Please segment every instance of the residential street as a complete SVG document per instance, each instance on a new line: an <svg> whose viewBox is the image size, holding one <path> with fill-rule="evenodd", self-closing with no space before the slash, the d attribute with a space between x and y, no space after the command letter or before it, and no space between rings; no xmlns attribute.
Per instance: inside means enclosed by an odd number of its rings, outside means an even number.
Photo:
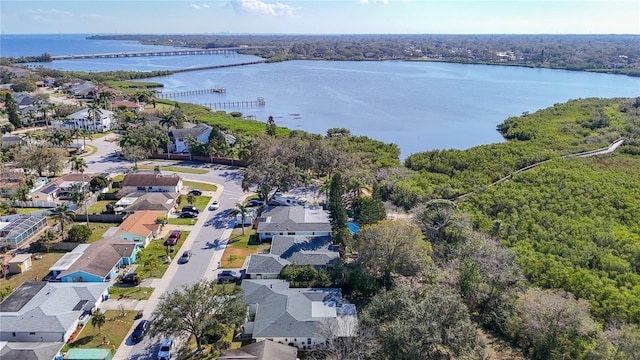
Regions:
<svg viewBox="0 0 640 360"><path fill-rule="evenodd" d="M203 279L216 279L218 263L222 258L224 248L233 228L234 223L228 216L230 210L245 195L241 188L242 170L225 166L177 161L159 161L141 161L139 164L149 165L195 167L210 170L207 174L178 173L183 179L216 184L218 188L211 200L220 200L220 209L213 211L204 208L182 247L175 252L172 261L163 278L153 282L157 285L150 299L144 303L144 319L149 319L162 294L179 288L184 285ZM85 157L88 167L87 173L112 173L121 172L131 167L132 163L108 156L119 149L115 139L118 135L110 134L104 137L86 142L98 148L97 152ZM160 339L145 338L137 344L132 343L130 337L131 328L128 336L115 354L114 359L154 359ZM192 250L193 256L187 264L178 264L177 259L186 250ZM134 301L131 305L138 309L143 305ZM220 240L215 247L214 240Z"/></svg>

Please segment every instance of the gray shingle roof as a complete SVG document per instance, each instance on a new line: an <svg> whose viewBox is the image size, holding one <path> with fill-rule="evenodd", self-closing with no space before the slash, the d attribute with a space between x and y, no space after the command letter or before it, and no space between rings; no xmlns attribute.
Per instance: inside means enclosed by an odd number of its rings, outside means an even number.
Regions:
<svg viewBox="0 0 640 360"><path fill-rule="evenodd" d="M246 273L249 274L279 274L284 267L289 264L289 261L283 260L278 256L269 254L255 254L251 255L248 261Z"/></svg>
<svg viewBox="0 0 640 360"><path fill-rule="evenodd" d="M305 236L274 236L272 242L270 254L252 254L248 260L246 274L278 274L287 265L292 264L299 265L330 266L334 265L339 259L339 252L332 246L331 237L325 236L321 237Z"/></svg>
<svg viewBox="0 0 640 360"><path fill-rule="evenodd" d="M64 334L70 327L75 325L75 321L87 310L85 306L79 308L75 307L83 300L87 300L87 306L93 306L100 298L110 285L106 283L47 283L43 286L39 286L39 291L32 295L30 299L16 310L11 304L17 299L21 298L22 289L24 285L26 291L31 291L33 282L26 282L18 288L0 304L0 320L3 332L60 332Z"/></svg>
<svg viewBox="0 0 640 360"><path fill-rule="evenodd" d="M177 186L180 180L180 176L171 176L156 174L148 174L142 173L138 174L134 173L128 173L124 178L121 185L122 187L129 186Z"/></svg>
<svg viewBox="0 0 640 360"><path fill-rule="evenodd" d="M112 269L120 262L123 257L130 257L135 250L136 244L123 239L119 237L106 237L91 244L77 260L66 270L61 273L60 277L70 274L77 271L82 271L102 277L107 276Z"/></svg>
<svg viewBox="0 0 640 360"><path fill-rule="evenodd" d="M297 357L297 348L290 346L277 343L269 340L265 340L243 346L237 349L230 349L222 350L218 360L239 360L243 359L250 360L295 360Z"/></svg>
<svg viewBox="0 0 640 360"><path fill-rule="evenodd" d="M331 231L328 213L321 208L317 207L287 206L270 206L265 208L259 220L256 232L276 232L291 231L320 232Z"/></svg>
<svg viewBox="0 0 640 360"><path fill-rule="evenodd" d="M0 359L5 360L51 360L58 354L64 344L63 342L6 342L0 349Z"/></svg>
<svg viewBox="0 0 640 360"><path fill-rule="evenodd" d="M169 137L173 139L178 138L182 138L191 137L196 138L207 131L211 131L212 127L208 125L199 122L196 126L189 128L178 129L174 129L169 132Z"/></svg>
<svg viewBox="0 0 640 360"><path fill-rule="evenodd" d="M281 280L247 280L242 281L242 286L245 293L245 303L250 304L257 304L252 337L257 338L286 337L312 338L321 336L320 325L326 322L336 322L341 313L339 309L346 301L342 299L341 288L288 288L288 282ZM355 319L355 314L346 316Z"/></svg>

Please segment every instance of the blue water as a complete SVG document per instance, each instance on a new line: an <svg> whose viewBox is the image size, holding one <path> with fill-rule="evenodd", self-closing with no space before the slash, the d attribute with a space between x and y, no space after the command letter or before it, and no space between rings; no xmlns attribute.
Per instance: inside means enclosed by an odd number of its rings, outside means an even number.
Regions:
<svg viewBox="0 0 640 360"><path fill-rule="evenodd" d="M165 84L164 92L224 87L227 91L223 94L210 94L175 98L179 101L201 104L253 100L263 96L267 105L261 108L227 108L226 111L238 111L264 121L271 115L280 126L322 134L329 128L346 127L355 135L364 135L400 146L403 158L412 153L428 150L453 148L462 149L503 140L494 128L506 118L548 107L571 99L594 97L640 97L640 79L626 76L515 67L418 62L362 62L290 61L285 62L190 72L150 79ZM2 36L1 54L36 55L46 51L52 54L91 53L160 49L154 46L144 46L133 42L84 40L84 36L73 35L23 36ZM258 58L244 55L202 55L197 56L151 57L56 61L46 65L58 69L92 71L123 70L147 71L246 62ZM31 49L30 53L19 53L25 49Z"/></svg>
<svg viewBox="0 0 640 360"><path fill-rule="evenodd" d="M347 225L348 228L352 234L357 234L359 230L359 226L352 222L348 222Z"/></svg>

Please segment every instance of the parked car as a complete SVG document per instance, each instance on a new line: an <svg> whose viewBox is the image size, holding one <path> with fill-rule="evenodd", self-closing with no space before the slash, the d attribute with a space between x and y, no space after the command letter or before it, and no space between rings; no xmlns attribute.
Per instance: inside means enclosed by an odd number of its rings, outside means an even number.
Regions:
<svg viewBox="0 0 640 360"><path fill-rule="evenodd" d="M169 246L175 246L177 243L181 235L181 231L177 230L176 230L172 232L166 242L166 245Z"/></svg>
<svg viewBox="0 0 640 360"><path fill-rule="evenodd" d="M190 250L185 250L179 260L179 263L185 263L189 262L191 255L192 257L192 253Z"/></svg>
<svg viewBox="0 0 640 360"><path fill-rule="evenodd" d="M262 206L264 205L264 201L263 200L255 199L251 199L253 200L249 200L247 204L249 206Z"/></svg>
<svg viewBox="0 0 640 360"><path fill-rule="evenodd" d="M180 218L197 218L198 214L193 212L187 211L183 211L177 216Z"/></svg>
<svg viewBox="0 0 640 360"><path fill-rule="evenodd" d="M119 282L122 284L129 284L138 285L140 282L140 277L136 274L138 273L129 273L119 278Z"/></svg>
<svg viewBox="0 0 640 360"><path fill-rule="evenodd" d="M188 194L192 194L197 196L201 196L202 195L202 191L198 189L193 189L188 192Z"/></svg>
<svg viewBox="0 0 640 360"><path fill-rule="evenodd" d="M239 272L231 270L222 270L218 275L218 283L231 282L236 282L240 280L242 276Z"/></svg>
<svg viewBox="0 0 640 360"><path fill-rule="evenodd" d="M196 207L189 205L184 205L181 211L184 212L190 212L198 214L200 213L200 209Z"/></svg>
<svg viewBox="0 0 640 360"><path fill-rule="evenodd" d="M141 320L136 327L132 333L132 339L134 342L138 342L142 340L144 337L148 329L149 325L149 321L147 320Z"/></svg>
<svg viewBox="0 0 640 360"><path fill-rule="evenodd" d="M219 200L214 200L209 207L210 212L211 211L216 210L218 209L220 205Z"/></svg>
<svg viewBox="0 0 640 360"><path fill-rule="evenodd" d="M160 360L170 360L173 346L173 339L168 338L162 341L157 355L157 359Z"/></svg>

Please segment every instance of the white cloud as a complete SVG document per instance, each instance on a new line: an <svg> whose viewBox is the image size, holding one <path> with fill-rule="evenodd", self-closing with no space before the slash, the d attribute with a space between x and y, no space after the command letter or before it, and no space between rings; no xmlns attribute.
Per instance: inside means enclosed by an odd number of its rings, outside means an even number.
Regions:
<svg viewBox="0 0 640 360"><path fill-rule="evenodd" d="M198 10L210 8L208 4L202 4L198 5L198 4L191 3L189 6L190 8Z"/></svg>
<svg viewBox="0 0 640 360"><path fill-rule="evenodd" d="M263 14L271 16L293 16L293 8L290 6L279 2L273 3L268 3L258 0L240 0L240 7L245 11Z"/></svg>

